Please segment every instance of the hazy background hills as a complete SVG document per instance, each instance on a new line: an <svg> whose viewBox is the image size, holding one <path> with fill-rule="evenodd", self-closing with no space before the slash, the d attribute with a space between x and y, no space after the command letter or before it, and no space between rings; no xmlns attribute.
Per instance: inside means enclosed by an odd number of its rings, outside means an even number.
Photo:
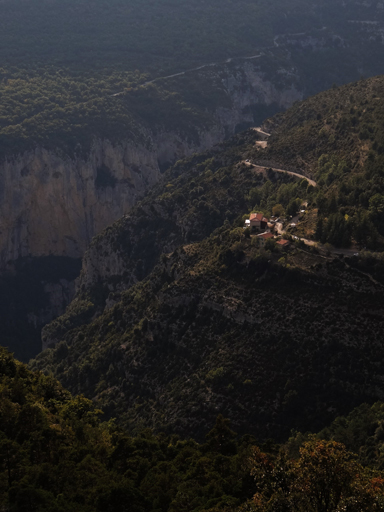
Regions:
<svg viewBox="0 0 384 512"><path fill-rule="evenodd" d="M50 65L73 68L81 72L116 66L125 70L139 70L174 71L181 64L187 68L231 57L242 56L256 48L273 46L274 38L278 34L300 33L327 28L330 34L338 32L341 37L350 36L357 32L352 22L373 21L380 25L382 12L380 2L336 1L293 0L288 3L278 0L272 2L243 0L222 2L214 0L205 3L198 0L186 1L167 0L142 2L137 0L88 1L76 2L69 0L65 2L39 0L35 2L3 1L1 7L2 17L1 34L2 48L1 61L14 66Z"/></svg>
<svg viewBox="0 0 384 512"><path fill-rule="evenodd" d="M99 135L117 140L130 135L129 130L136 131L147 115L145 104L152 104L157 114L149 120L151 124L168 124L169 119L158 119L164 115L164 94L168 99L167 109L177 110L181 99L194 109L198 98L192 97L184 80L179 84L165 84L165 91L181 92L181 98L170 98L163 89L132 92L119 101L109 99L111 95L144 83L150 78L169 75L212 63L223 65L228 58L243 58L262 54L261 67L263 72L282 88L292 74L298 77L299 86L305 95L312 94L328 87L383 72L384 67L382 45L384 12L379 2L303 1L243 1L211 2L157 1L150 2L128 1L62 2L38 0L34 2L5 1L0 4L1 21L0 42L0 76L2 100L0 115L0 137L3 155L38 143L51 147L63 147L68 151L78 144L84 150L89 148L90 138ZM174 112L173 118L183 116L186 112Z"/></svg>

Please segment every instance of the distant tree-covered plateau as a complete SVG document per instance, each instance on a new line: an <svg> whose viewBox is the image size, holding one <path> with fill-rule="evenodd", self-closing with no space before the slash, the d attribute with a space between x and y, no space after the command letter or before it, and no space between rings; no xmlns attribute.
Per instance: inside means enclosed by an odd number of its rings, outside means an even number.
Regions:
<svg viewBox="0 0 384 512"><path fill-rule="evenodd" d="M348 30L352 32L354 27L348 25L347 20L361 20L363 16L374 16L381 11L373 3L368 7L356 1L344 5L341 1L285 0L228 0L224 2L217 0L202 1L198 0L109 0L55 1L39 0L32 2L5 0L1 5L0 63L31 68L40 65L60 66L74 68L80 71L116 67L131 70L138 69L159 71L176 69L180 65L188 67L216 60L242 55L258 47L272 46L274 37L279 34L304 32L313 29L320 29L326 26L331 30L340 30L343 36Z"/></svg>
<svg viewBox="0 0 384 512"><path fill-rule="evenodd" d="M298 75L301 89L307 95L329 87L334 83L344 83L357 79L361 74L372 75L384 72L382 31L384 12L377 3L303 0L229 0L225 1L135 0L56 1L36 0L32 2L4 0L0 5L0 153L2 157L41 145L70 152L88 151L94 137L107 137L114 140L137 133L140 125L186 126L192 122L204 124L205 116L196 117L196 104L208 109L215 97L211 95L200 102L198 88L186 94L191 85L187 79L182 84L183 97L178 96L181 87L172 83L136 89L151 79L213 63L222 64L227 60L264 54L264 59L261 69L274 83L282 87L288 76ZM124 97L112 97L119 92L125 92Z"/></svg>

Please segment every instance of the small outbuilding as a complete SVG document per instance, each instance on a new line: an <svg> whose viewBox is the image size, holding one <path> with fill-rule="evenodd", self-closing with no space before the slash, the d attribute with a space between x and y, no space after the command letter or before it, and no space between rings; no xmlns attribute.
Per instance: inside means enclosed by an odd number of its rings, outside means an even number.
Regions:
<svg viewBox="0 0 384 512"><path fill-rule="evenodd" d="M281 249L287 249L290 245L290 241L285 239L281 239L276 242L276 246L280 248Z"/></svg>
<svg viewBox="0 0 384 512"><path fill-rule="evenodd" d="M257 235L257 239L259 240L259 244L263 247L265 244L265 243L267 240L275 238L273 234L271 232L267 232L265 233L264 233Z"/></svg>

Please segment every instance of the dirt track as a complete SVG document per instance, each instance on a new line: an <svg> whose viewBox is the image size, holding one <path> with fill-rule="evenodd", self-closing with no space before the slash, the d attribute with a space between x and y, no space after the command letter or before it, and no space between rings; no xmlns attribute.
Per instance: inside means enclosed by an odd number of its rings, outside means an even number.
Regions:
<svg viewBox="0 0 384 512"><path fill-rule="evenodd" d="M308 183L314 187L316 187L317 183L313 180L301 174L294 172L272 167L261 166L253 163L244 161L245 164L253 168L257 171L263 172L269 170L267 169L272 169L272 171L277 172L284 173L303 179L307 180Z"/></svg>

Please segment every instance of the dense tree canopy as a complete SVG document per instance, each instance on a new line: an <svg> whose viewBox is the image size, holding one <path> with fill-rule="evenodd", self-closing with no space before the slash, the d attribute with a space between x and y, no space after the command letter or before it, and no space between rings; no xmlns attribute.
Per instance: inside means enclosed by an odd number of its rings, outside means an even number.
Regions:
<svg viewBox="0 0 384 512"><path fill-rule="evenodd" d="M29 370L4 350L0 349L0 504L8 510L18 512L127 512L215 512L242 509L266 512L278 510L312 512L334 512L343 510L362 512L383 511L384 481L382 474L362 467L342 444L332 441L322 441L313 437L302 445L298 458L288 455L288 451L269 442L259 448L251 437L238 438L230 428L229 421L220 416L203 443L143 430L135 436L128 435L111 421L107 423L100 422L100 413L90 401L81 396L73 397L54 379Z"/></svg>
<svg viewBox="0 0 384 512"><path fill-rule="evenodd" d="M2 155L9 154L40 145L62 149L72 154L75 148L87 152L94 136L107 136L115 140L120 136L131 137L132 132L141 134L139 127L147 122L187 126L193 120L197 103L204 108L215 102L214 95L202 102L196 91L185 93L192 86L183 80L184 100L174 96L174 84L143 90L137 86L151 79L213 63L222 65L229 59L255 56L262 51L261 70L277 87L283 88L289 77L298 76L306 95L330 86L334 82L343 83L357 79L362 68L369 76L384 71L381 48L381 26L384 13L375 5L363 5L355 0L346 4L340 0L318 2L314 0L227 0L191 1L169 0L84 0L80 1L36 0L32 2L7 0L0 3L0 138ZM371 18L378 24L364 25L359 22ZM112 96L126 90L124 98ZM197 124L205 124L203 115Z"/></svg>

